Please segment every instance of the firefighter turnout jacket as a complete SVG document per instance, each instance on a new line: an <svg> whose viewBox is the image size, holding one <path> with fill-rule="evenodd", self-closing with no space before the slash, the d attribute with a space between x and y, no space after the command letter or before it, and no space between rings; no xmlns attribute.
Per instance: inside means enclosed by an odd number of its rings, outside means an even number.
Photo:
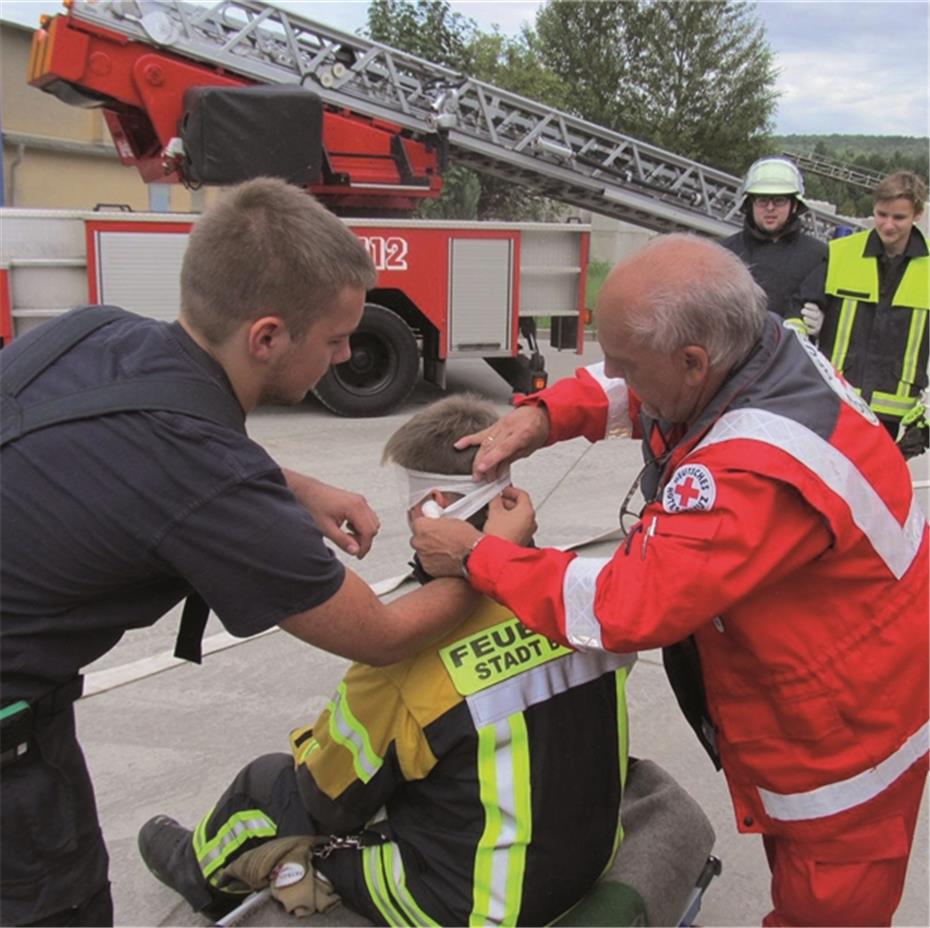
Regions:
<svg viewBox="0 0 930 928"><path fill-rule="evenodd" d="M348 905L377 913L386 925L545 924L576 904L612 862L621 836L619 811L627 764L627 721L624 685L635 654L579 653L525 628L509 611L485 599L458 630L411 659L383 668L354 664L314 726L295 730L291 737L300 793L319 833L351 833L386 815L380 827L390 840L352 854L353 877L320 863ZM362 906L352 895L353 887L368 897Z"/></svg>
<svg viewBox="0 0 930 928"><path fill-rule="evenodd" d="M728 379L687 432L636 415L639 404L622 380L605 378L600 364L522 401L546 405L551 424L549 442L585 434L591 441L631 428L646 439L645 507L639 522L612 558L592 559L554 550L522 548L490 535L469 556L472 585L510 607L526 624L554 640L595 653L667 646L694 637L710 715L704 740L714 742L727 777L739 829L807 839L833 838L848 825L881 817L890 786L908 769L928 762L928 533L906 463L869 407L808 341L772 315L754 352Z"/></svg>
<svg viewBox="0 0 930 928"><path fill-rule="evenodd" d="M913 408L927 384L928 348L928 313L930 309L930 261L926 238L915 226L903 255L889 263L876 231L866 231L830 242L825 286L825 319L819 345L833 364L860 393L879 417L895 424Z"/></svg>

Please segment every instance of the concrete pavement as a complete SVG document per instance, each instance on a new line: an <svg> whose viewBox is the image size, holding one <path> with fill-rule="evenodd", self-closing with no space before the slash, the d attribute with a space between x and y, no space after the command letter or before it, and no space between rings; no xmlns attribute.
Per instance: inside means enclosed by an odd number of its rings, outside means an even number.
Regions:
<svg viewBox="0 0 930 928"><path fill-rule="evenodd" d="M276 631L211 653L200 668L182 663L146 676L173 646L178 611L152 628L129 633L116 649L89 668L89 687L113 686L78 702L79 732L96 786L101 820L110 851L117 926L206 925L148 873L135 851L136 831L151 816L162 811L191 826L210 807L240 767L257 754L287 750L288 730L315 718L333 691L348 663ZM679 713L656 652L644 652L632 675L629 690L633 754L654 759L700 803L718 833L715 853L723 860L723 872L707 893L699 921L703 925L757 925L768 905L768 871L759 838L737 834L723 777L714 770ZM374 420L338 420L312 401L300 408L263 411L249 420L249 431L281 464L366 495L381 517L383 528L372 553L363 562L345 560L371 583L404 574L409 552L401 499L390 471L379 466L380 450L388 435L417 408L441 395L423 384L398 414ZM513 466L514 482L530 491L538 508L538 544L553 545L575 542L616 526L616 508L640 467L639 451L634 441L605 442L593 447L578 439L547 450ZM928 926L928 821L925 801L905 894L894 923L900 926ZM450 364L449 390L482 392L505 410L510 391L481 361ZM574 355L549 353L553 379L598 356L595 344L583 360ZM272 903L247 922L266 925L298 924ZM335 914L309 924L365 924L341 907ZM927 455L911 465L916 479L927 480ZM601 543L584 551L587 556L608 556L614 545ZM207 636L222 632L212 617Z"/></svg>

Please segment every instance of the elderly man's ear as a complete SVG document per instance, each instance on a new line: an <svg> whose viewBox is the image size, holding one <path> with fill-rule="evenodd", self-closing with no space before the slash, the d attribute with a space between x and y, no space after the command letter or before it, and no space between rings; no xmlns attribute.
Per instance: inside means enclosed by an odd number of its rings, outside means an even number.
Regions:
<svg viewBox="0 0 930 928"><path fill-rule="evenodd" d="M683 363L685 380L689 385L699 385L706 377L710 366L708 354L704 348L694 345L690 345L681 348L681 355Z"/></svg>

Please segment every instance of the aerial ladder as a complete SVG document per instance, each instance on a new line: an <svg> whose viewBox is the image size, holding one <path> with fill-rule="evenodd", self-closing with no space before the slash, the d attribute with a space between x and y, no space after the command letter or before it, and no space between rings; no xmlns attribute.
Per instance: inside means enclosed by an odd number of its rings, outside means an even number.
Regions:
<svg viewBox="0 0 930 928"><path fill-rule="evenodd" d="M659 232L690 231L716 236L732 234L741 224L739 178L458 73L450 69L255 0L225 0L197 7L177 0L68 1L70 25L90 36L92 30L146 50L151 60L135 66L134 81L142 99L131 104L123 123L138 119L137 133L151 131L159 159L169 166L181 164L177 127L178 115L152 103L163 98L174 71L192 62L200 63L213 82L289 85L311 89L322 101L329 117L365 118L395 139L390 155L400 167L398 185L427 196L439 195L441 167L449 160L504 179L545 196ZM55 62L33 61L31 83L67 97L62 85L72 87L76 99L97 92L105 103L113 83L89 51L86 68L56 73ZM807 216L811 232L828 239L836 226L851 221L814 209ZM128 135L112 112L107 118L118 146ZM124 160L136 158L151 180L152 158L122 150ZM313 191L327 198L326 188Z"/></svg>
<svg viewBox="0 0 930 928"><path fill-rule="evenodd" d="M882 174L854 165L847 164L816 153L805 154L793 152L784 152L782 156L794 162L800 169L828 178L841 181L870 191L875 189L883 178Z"/></svg>
<svg viewBox="0 0 930 928"><path fill-rule="evenodd" d="M72 105L100 108L122 163L136 168L145 182L179 182L190 186L231 184L262 173L279 176L303 186L348 223L369 249L379 275L352 343L352 359L330 370L314 392L325 405L342 415L381 415L404 401L420 375L443 388L447 359L482 358L519 393L546 385L545 363L536 341L536 318L549 317L552 346L579 350L583 342L588 234L579 224L438 223L410 217L422 201L440 196L443 171L449 163L465 165L553 199L658 232L687 231L721 238L741 228L739 178L408 54L255 0L226 0L198 5L172 0L64 0L65 14L43 17L32 39L28 83ZM110 301L145 314L175 313L179 296L171 291L179 249L171 234L189 230L139 215L118 221L96 216L85 219L87 292L64 296L57 305ZM847 219L814 209L804 215L809 231L826 240ZM8 298L5 315L31 323L44 309L12 306ZM154 283L142 289L132 284L145 272ZM7 245L18 239L7 216ZM25 275L30 258L13 258Z"/></svg>

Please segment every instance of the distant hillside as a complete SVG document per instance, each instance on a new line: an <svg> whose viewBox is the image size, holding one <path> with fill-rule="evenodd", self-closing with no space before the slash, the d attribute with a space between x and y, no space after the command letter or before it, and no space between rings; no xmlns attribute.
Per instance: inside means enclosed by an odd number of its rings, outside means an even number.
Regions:
<svg viewBox="0 0 930 928"><path fill-rule="evenodd" d="M913 171L927 181L930 164L930 140L926 137L850 135L789 135L773 137L774 147L777 151L787 151L803 154L815 154L881 174L886 174L900 169ZM853 216L865 216L871 213L872 203L869 191L807 172L805 176L806 190L809 197L834 203L840 213Z"/></svg>

